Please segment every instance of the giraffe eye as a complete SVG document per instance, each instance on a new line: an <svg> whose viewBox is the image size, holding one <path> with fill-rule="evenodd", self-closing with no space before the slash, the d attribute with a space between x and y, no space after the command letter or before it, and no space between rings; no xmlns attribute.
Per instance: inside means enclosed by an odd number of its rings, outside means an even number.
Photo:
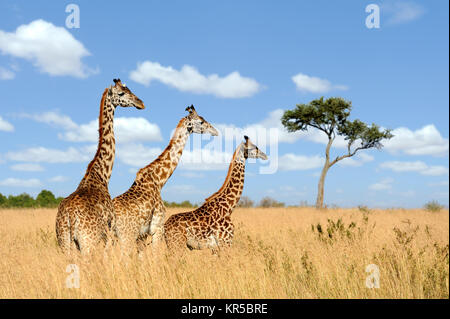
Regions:
<svg viewBox="0 0 450 319"><path fill-rule="evenodd" d="M122 96L126 93L123 92L118 93L119 96Z"/></svg>

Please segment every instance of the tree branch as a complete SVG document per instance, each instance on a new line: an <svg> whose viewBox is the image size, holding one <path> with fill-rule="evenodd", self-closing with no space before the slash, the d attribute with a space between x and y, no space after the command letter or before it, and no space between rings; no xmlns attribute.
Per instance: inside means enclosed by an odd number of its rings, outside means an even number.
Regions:
<svg viewBox="0 0 450 319"><path fill-rule="evenodd" d="M360 147L356 148L352 153L350 150L350 142L348 148L349 153L341 156L337 156L335 160L334 160L330 163L330 167L337 163L339 161L343 160L343 159L351 157L355 155L357 151L362 150L360 149L365 149L365 147Z"/></svg>

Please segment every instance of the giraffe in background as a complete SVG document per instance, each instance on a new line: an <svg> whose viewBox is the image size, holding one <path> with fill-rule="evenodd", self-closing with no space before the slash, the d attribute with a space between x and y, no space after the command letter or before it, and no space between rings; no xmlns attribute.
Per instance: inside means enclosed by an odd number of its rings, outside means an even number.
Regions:
<svg viewBox="0 0 450 319"><path fill-rule="evenodd" d="M234 208L238 203L243 190L245 169L245 162L247 158L259 158L265 160L269 159L265 154L245 136L245 142L242 142L236 149L230 164L227 176L223 185L217 192L205 200L204 204L198 208L192 211L173 215L169 217L164 226L164 233L166 244L171 252L176 248L182 248L187 246L190 249L203 249L207 248L211 249L213 253L217 252L220 246L231 246L233 237L234 229L231 219L231 214Z"/></svg>
<svg viewBox="0 0 450 319"><path fill-rule="evenodd" d="M113 204L109 193L108 186L113 166L115 155L115 144L113 120L116 106L129 107L135 107L140 110L145 108L143 102L137 97L118 79L114 79L115 85L105 89L100 103L99 126L99 139L97 152L87 168L86 172L77 189L60 203L56 219L56 232L58 244L64 252L69 252L75 247L79 249L82 254L88 254L97 245L102 242L106 242L108 233L114 218Z"/></svg>
<svg viewBox="0 0 450 319"><path fill-rule="evenodd" d="M162 153L152 163L138 171L134 182L128 191L113 200L116 217L115 222L115 232L124 251L130 251L137 243L139 251L142 251L142 244L149 234L152 236L152 246L156 247L159 242L163 239L164 220L166 210L161 195L161 190L176 168L188 138L192 133L203 134L208 133L214 136L218 135L217 130L203 118L197 114L196 109L192 105L185 110L190 113L180 120L168 145Z"/></svg>

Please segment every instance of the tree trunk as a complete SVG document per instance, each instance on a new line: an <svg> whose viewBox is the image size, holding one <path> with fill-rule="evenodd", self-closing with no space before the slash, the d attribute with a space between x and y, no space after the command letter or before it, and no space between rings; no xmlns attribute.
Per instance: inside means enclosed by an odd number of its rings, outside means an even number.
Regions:
<svg viewBox="0 0 450 319"><path fill-rule="evenodd" d="M323 208L324 196L324 185L327 172L331 165L330 164L330 158L329 153L330 155L330 149L334 139L330 135L329 137L329 141L326 148L326 157L324 166L322 170L318 186L318 192L316 202L316 207L317 209L321 209Z"/></svg>
<svg viewBox="0 0 450 319"><path fill-rule="evenodd" d="M316 207L317 209L321 209L323 208L324 194L324 188L325 178L329 168L329 164L330 163L326 162L322 170L318 186L318 192L316 202Z"/></svg>

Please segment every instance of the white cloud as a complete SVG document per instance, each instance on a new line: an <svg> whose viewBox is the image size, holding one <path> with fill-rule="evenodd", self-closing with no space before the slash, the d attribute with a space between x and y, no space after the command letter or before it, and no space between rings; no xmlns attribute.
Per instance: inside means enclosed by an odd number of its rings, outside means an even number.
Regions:
<svg viewBox="0 0 450 319"><path fill-rule="evenodd" d="M278 165L279 169L283 171L302 170L306 170L318 168L324 166L324 158L317 155L313 156L309 156L299 155L289 153L283 155L279 157L278 161Z"/></svg>
<svg viewBox="0 0 450 319"><path fill-rule="evenodd" d="M15 171L22 171L35 172L44 171L44 169L41 165L32 163L22 163L20 164L16 164L11 166L10 168Z"/></svg>
<svg viewBox="0 0 450 319"><path fill-rule="evenodd" d="M13 132L14 130L14 126L10 123L5 120L0 116L0 131Z"/></svg>
<svg viewBox="0 0 450 319"><path fill-rule="evenodd" d="M201 191L197 188L192 185L169 185L171 186L167 186L165 190L169 193L184 194L190 194L199 193L203 193L203 191Z"/></svg>
<svg viewBox="0 0 450 319"><path fill-rule="evenodd" d="M132 174L134 175L138 172L139 168L135 167L130 167L128 171Z"/></svg>
<svg viewBox="0 0 450 319"><path fill-rule="evenodd" d="M366 153L361 152L357 152L355 156L349 158L343 159L344 160L338 162L338 165L342 166L357 167L361 166L366 163L370 162L374 160L374 157Z"/></svg>
<svg viewBox="0 0 450 319"><path fill-rule="evenodd" d="M21 25L13 32L7 32L0 30L0 53L30 61L42 72L47 73L53 76L71 76L83 78L94 72L82 63L82 58L91 55L80 41L76 40L69 31L62 27L58 27L46 21L39 19L27 24Z"/></svg>
<svg viewBox="0 0 450 319"><path fill-rule="evenodd" d="M68 116L60 114L56 112L46 112L44 113L32 115L28 114L21 114L22 117L30 118L36 121L52 125L63 129L66 131L58 134L58 137L64 140L72 142L98 142L98 119L93 120L85 124L78 125ZM144 142L162 141L162 137L160 129L156 124L150 123L147 119L140 117L116 117L114 121L115 138L117 143Z"/></svg>
<svg viewBox="0 0 450 319"><path fill-rule="evenodd" d="M413 131L407 128L403 127L398 128L392 131L394 137L387 141L383 142L385 149L393 153L397 153L402 152L409 155L424 155L441 156L448 155L449 149L449 138L443 138L434 125L430 124L425 126L420 129Z"/></svg>
<svg viewBox="0 0 450 319"><path fill-rule="evenodd" d="M147 119L140 117L119 117L114 119L114 130L115 138L117 143L144 142L161 141L162 137L160 129L157 124L150 123ZM66 131L65 133L59 134L59 137L64 140L74 142L94 142L98 141L98 120L93 120L86 124L79 125L78 127Z"/></svg>
<svg viewBox="0 0 450 319"><path fill-rule="evenodd" d="M334 85L330 82L328 80L306 75L306 74L299 73L296 75L292 76L291 80L295 83L298 90L303 92L318 93L325 93L334 90L347 90L349 87L342 85Z"/></svg>
<svg viewBox="0 0 450 319"><path fill-rule="evenodd" d="M34 147L19 151L13 151L7 152L4 156L6 160L24 162L39 163L37 162L54 163L64 163L85 162L90 160L94 154L91 147L87 147L82 150L70 147L66 150L49 149L44 147Z"/></svg>
<svg viewBox="0 0 450 319"><path fill-rule="evenodd" d="M58 175L56 176L55 176L49 179L50 182L58 183L67 181L68 179L67 177L59 175Z"/></svg>
<svg viewBox="0 0 450 319"><path fill-rule="evenodd" d="M190 170L202 171L217 170L224 170L228 168L233 155L231 152L225 152L217 150L205 148L200 149L188 150L183 150L183 154L179 164L181 169Z"/></svg>
<svg viewBox="0 0 450 319"><path fill-rule="evenodd" d="M10 80L15 78L15 73L11 71L0 66L0 80Z"/></svg>
<svg viewBox="0 0 450 319"><path fill-rule="evenodd" d="M381 12L386 12L388 17L386 22L389 24L400 24L409 22L417 19L421 17L425 12L424 8L420 5L412 2L406 1L398 1L394 2L387 3L382 5L382 9Z"/></svg>
<svg viewBox="0 0 450 319"><path fill-rule="evenodd" d="M6 178L8 179L0 180L0 186L13 187L27 187L32 188L41 187L42 183L37 179L24 179L10 178Z"/></svg>
<svg viewBox="0 0 450 319"><path fill-rule="evenodd" d="M130 78L134 81L147 86L153 81L158 81L164 84L175 88L181 91L199 94L211 94L223 98L238 98L249 97L261 90L261 85L254 79L241 76L239 72L235 71L223 77L213 74L206 76L202 74L193 66L185 65L179 71L170 66L166 67L156 62L146 61L137 65L137 69L130 72Z"/></svg>
<svg viewBox="0 0 450 319"><path fill-rule="evenodd" d="M448 187L449 185L449 181L447 180L445 180L443 181L431 183L428 184L429 186L436 187L436 186L441 187Z"/></svg>
<svg viewBox="0 0 450 319"><path fill-rule="evenodd" d="M383 190L388 190L392 188L392 184L394 181L395 180L391 178L387 178L380 181L369 186L369 189L372 190L376 191Z"/></svg>
<svg viewBox="0 0 450 319"><path fill-rule="evenodd" d="M204 178L205 176L204 174L193 172L184 172L180 174L181 176L192 179L193 178Z"/></svg>
<svg viewBox="0 0 450 319"><path fill-rule="evenodd" d="M425 163L421 161L408 162L398 161L389 161L380 164L380 167L384 169L389 169L396 172L416 172L422 175L437 176L444 175L448 174L448 168L443 166L430 166Z"/></svg>
<svg viewBox="0 0 450 319"><path fill-rule="evenodd" d="M21 117L29 118L34 120L38 122L44 123L69 130L73 130L77 128L78 126L69 116L58 114L60 113L53 112L49 111L51 112L46 112L39 114L34 114L34 115L23 113L25 114L20 114Z"/></svg>
<svg viewBox="0 0 450 319"><path fill-rule="evenodd" d="M151 163L154 159L162 153L162 149L157 147L153 148L148 148L141 144L128 144L124 145L117 149L117 158L122 162L126 164L131 166L140 168L145 166Z"/></svg>
<svg viewBox="0 0 450 319"><path fill-rule="evenodd" d="M114 120L115 135L116 134L118 143L140 142L148 142L163 141L160 129L158 125L151 123L146 119L141 117L119 117Z"/></svg>

